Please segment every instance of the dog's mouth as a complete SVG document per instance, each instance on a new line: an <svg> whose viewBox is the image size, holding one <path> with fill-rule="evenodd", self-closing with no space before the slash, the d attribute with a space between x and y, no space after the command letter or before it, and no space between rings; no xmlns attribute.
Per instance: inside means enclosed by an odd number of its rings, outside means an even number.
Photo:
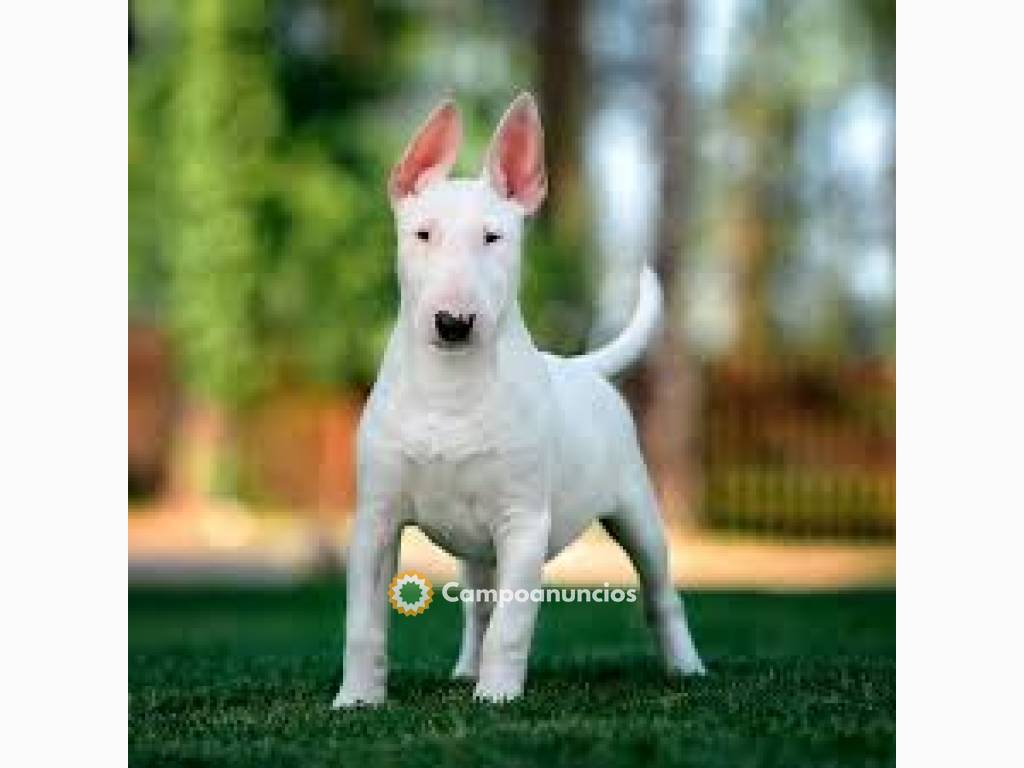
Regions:
<svg viewBox="0 0 1024 768"><path fill-rule="evenodd" d="M469 340L461 341L448 341L438 338L434 338L430 343L432 347L441 351L451 354L468 352L473 345Z"/></svg>

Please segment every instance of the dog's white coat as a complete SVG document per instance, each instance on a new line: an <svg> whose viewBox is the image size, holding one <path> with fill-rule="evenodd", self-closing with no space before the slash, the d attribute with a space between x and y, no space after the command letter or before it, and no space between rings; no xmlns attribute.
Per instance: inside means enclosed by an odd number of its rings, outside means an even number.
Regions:
<svg viewBox="0 0 1024 768"><path fill-rule="evenodd" d="M627 552L641 577L647 615L669 671L686 674L704 672L669 577L663 526L630 415L621 395L605 380L639 357L660 320L661 292L653 272L645 269L634 320L608 347L578 358L563 359L537 351L524 324L517 299L523 218L541 203L545 189L541 127L534 102L527 94L514 102L497 130L480 179L447 179L461 140L458 117L451 103L438 108L423 127L392 176L392 200L396 216L401 304L399 316L358 431L357 514L349 554L344 681L334 703L337 708L386 699L388 606L386 588L396 569L401 527L418 525L433 541L462 560L465 587L518 590L540 588L542 566L598 518ZM530 602L466 603L462 648L453 675L476 679L475 697L492 702L520 696L538 604ZM476 316L470 342L455 348L441 344L432 318L440 311ZM499 236L495 243L484 240L488 232Z"/></svg>

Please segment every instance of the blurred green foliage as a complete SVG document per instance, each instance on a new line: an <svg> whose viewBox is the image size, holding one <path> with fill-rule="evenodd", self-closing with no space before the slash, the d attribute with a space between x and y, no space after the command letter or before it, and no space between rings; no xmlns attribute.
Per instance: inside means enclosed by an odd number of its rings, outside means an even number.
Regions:
<svg viewBox="0 0 1024 768"><path fill-rule="evenodd" d="M181 374L193 390L231 407L244 407L280 386L365 387L372 381L397 308L392 222L384 187L390 165L440 89L421 72L435 42L426 32L430 20L405 3L266 3L259 0L149 0L132 4L129 85L129 314L170 328ZM585 339L588 282L581 258L571 256L573 244L557 243L543 224L531 241L524 288L525 310L541 340L560 338L559 351L576 351ZM512 88L512 82L458 95L466 123L467 155L477 161ZM523 57L512 55L513 75L523 75Z"/></svg>

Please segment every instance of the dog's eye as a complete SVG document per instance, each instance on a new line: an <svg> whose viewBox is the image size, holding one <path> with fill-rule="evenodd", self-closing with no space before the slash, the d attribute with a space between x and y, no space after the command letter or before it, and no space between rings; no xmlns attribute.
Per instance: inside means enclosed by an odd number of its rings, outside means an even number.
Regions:
<svg viewBox="0 0 1024 768"><path fill-rule="evenodd" d="M501 236L499 233L491 231L486 231L484 235L484 242L487 244L492 244L500 240Z"/></svg>
<svg viewBox="0 0 1024 768"><path fill-rule="evenodd" d="M430 238L430 233L428 229L424 228L421 228L416 230L415 234L418 240L425 242L429 242Z"/></svg>

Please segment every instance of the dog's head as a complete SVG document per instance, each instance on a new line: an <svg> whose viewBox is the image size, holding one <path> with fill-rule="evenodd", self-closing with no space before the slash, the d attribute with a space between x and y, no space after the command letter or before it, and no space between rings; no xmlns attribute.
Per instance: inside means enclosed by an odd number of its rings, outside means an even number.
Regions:
<svg viewBox="0 0 1024 768"><path fill-rule="evenodd" d="M389 191L397 225L398 269L404 311L409 312L417 341L448 351L492 343L507 307L514 302L518 290L523 219L537 210L546 195L542 126L533 97L523 93L511 105L497 127L478 179L448 179L461 143L461 124L455 105L449 101L436 108L414 137L390 176Z"/></svg>

